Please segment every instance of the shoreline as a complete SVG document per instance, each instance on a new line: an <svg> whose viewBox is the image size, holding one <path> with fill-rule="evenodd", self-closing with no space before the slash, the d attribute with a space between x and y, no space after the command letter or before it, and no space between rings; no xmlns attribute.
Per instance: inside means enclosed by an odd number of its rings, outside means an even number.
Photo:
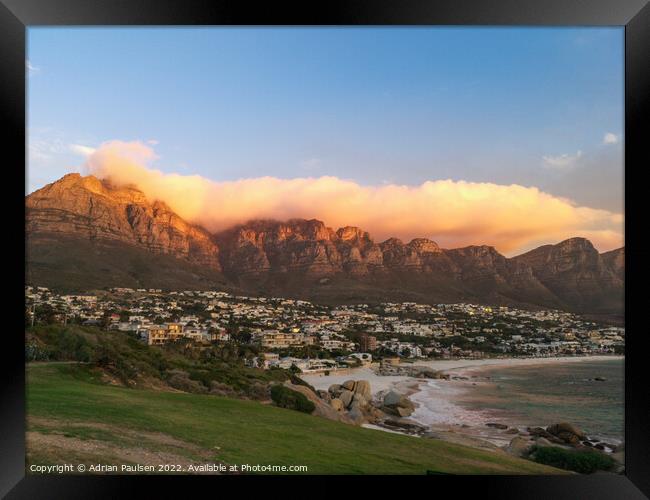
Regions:
<svg viewBox="0 0 650 500"><path fill-rule="evenodd" d="M460 370L473 372L477 372L483 369L503 368L515 366L530 366L557 363L567 363L591 361L620 360L624 360L624 355L595 355L591 356L565 356L543 357L509 358L492 358L472 360L468 359L448 360L430 360L419 362L414 362L412 366L424 366L446 372L453 370Z"/></svg>
<svg viewBox="0 0 650 500"><path fill-rule="evenodd" d="M443 372L449 372L454 371L453 375L462 376L466 373L475 373L488 369L509 368L515 366L529 366L559 363L567 363L591 361L618 360L624 360L625 356L621 355L596 355L592 356L568 356L546 357L469 359L431 360L416 361L412 363L403 363L409 366L423 366ZM326 390L333 384L338 384L351 379L358 380L362 379L370 382L372 395L393 388L393 384L397 384L401 382L419 380L423 382L430 379L418 379L405 375L377 375L374 369L376 363L370 366L351 368L326 375L322 373L300 375L301 378L316 388Z"/></svg>
<svg viewBox="0 0 650 500"><path fill-rule="evenodd" d="M318 389L327 390L331 384L340 383L350 379L359 380L369 380L373 397L379 397L383 391L394 390L407 396L416 406L414 413L405 420L413 422L426 427L442 439L454 441L463 440L474 441L476 446L482 442L489 446L501 447L508 444L516 433L509 433L486 426L487 422L499 422L498 412L491 408L483 410L469 410L459 402L478 386L491 383L489 379L481 376L481 372L521 366L533 366L582 362L590 361L625 360L623 355L597 355L595 356L577 356L533 358L507 358L440 360L430 360L408 363L409 366L423 366L449 374L452 379L419 379L404 375L377 375L372 367L361 367L348 370L345 374L317 375L304 375L300 377ZM510 429L526 430L526 424L509 425Z"/></svg>

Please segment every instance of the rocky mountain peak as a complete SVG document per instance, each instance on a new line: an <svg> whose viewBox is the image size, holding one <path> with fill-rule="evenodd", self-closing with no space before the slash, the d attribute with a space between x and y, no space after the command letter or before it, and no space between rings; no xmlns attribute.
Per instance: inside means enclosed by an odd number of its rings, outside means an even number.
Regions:
<svg viewBox="0 0 650 500"><path fill-rule="evenodd" d="M562 251L580 251L597 252L592 243L588 239L581 237L574 237L562 241L555 245L551 245Z"/></svg>
<svg viewBox="0 0 650 500"><path fill-rule="evenodd" d="M419 252L424 252L437 253L441 252L440 247L434 241L424 238L415 238L409 242L407 246L412 248Z"/></svg>
<svg viewBox="0 0 650 500"><path fill-rule="evenodd" d="M366 232L357 227L353 226L346 226L338 229L336 233L339 240L349 242L360 242L367 243L372 241L368 232Z"/></svg>
<svg viewBox="0 0 650 500"><path fill-rule="evenodd" d="M192 265L191 277L198 285L207 286L201 269L210 270L240 289L316 299L324 294L334 300L367 301L371 296L378 300L465 301L500 303L521 303L581 310L621 310L624 273L624 248L600 254L586 238L571 238L554 245L545 245L517 257L507 258L491 246L477 245L453 249L442 249L429 238L414 238L407 244L397 238L390 238L377 245L362 227L344 226L335 231L318 219L253 220L213 235L184 220L162 201L150 200L135 186L115 186L107 181L74 172L26 197L28 243L45 261L31 261L32 279L39 281L39 277L61 276L60 270L70 266L68 256L82 239L90 252L76 252L77 260L87 254L101 255L108 242L118 242L147 255L160 254L182 260ZM96 257L94 283L105 282L103 257ZM124 266L121 276L133 276L129 258L111 258L115 266ZM61 245L60 260L52 260L52 245ZM173 273L169 268L157 274Z"/></svg>
<svg viewBox="0 0 650 500"><path fill-rule="evenodd" d="M402 240L393 237L388 239L381 243L380 242L380 246L382 250L389 249L393 249L403 247L405 246Z"/></svg>
<svg viewBox="0 0 650 500"><path fill-rule="evenodd" d="M60 234L93 241L115 241L139 247L155 253L168 254L208 266L212 269L220 269L218 249L206 231L185 221L173 212L163 201L149 201L143 192L132 186L116 187L93 176L82 176L76 173L66 175L61 179L29 195L26 199L28 233L41 233Z"/></svg>

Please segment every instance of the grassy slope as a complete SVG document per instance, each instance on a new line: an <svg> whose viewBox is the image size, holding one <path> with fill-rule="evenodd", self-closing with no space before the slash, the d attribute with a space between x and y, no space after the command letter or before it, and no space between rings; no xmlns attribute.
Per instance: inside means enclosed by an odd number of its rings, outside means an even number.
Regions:
<svg viewBox="0 0 650 500"><path fill-rule="evenodd" d="M440 441L399 435L355 427L255 402L200 395L137 390L99 384L86 370L70 364L43 363L28 365L27 405L29 418L52 419L70 424L79 423L105 424L129 431L158 432L214 452L212 459L232 464L308 465L309 473L422 474L429 470L451 473L476 473L531 474L562 473L555 469L512 457L505 454L477 450ZM36 450L29 450L32 463L41 463L49 457ZM76 432L67 426L67 433L81 439L88 438L88 430L80 427ZM119 441L120 437L94 432L92 438ZM73 458L58 456L59 461Z"/></svg>

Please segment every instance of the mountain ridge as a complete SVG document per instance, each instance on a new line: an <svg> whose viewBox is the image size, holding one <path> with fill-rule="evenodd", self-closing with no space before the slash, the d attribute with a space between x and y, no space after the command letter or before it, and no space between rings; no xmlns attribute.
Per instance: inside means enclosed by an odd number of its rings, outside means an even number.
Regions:
<svg viewBox="0 0 650 500"><path fill-rule="evenodd" d="M334 230L317 219L253 220L213 234L199 226L185 221L163 202L150 200L134 186L118 187L92 176L68 175L26 196L26 218L28 279L61 287L74 266L64 258L74 252L80 265L86 266L88 280L93 283L113 283L119 274L143 286L155 281L158 288L178 260L179 281L174 286L228 286L248 293L271 294L279 293L303 298L336 302L413 299L428 302L475 301L496 304L514 304L532 307L551 307L583 312L623 314L624 247L600 254L587 239L575 237L553 245L545 245L511 258L505 257L493 247L481 244L445 250L428 238L414 238L407 243L393 237L378 243L362 228L346 226ZM154 268L149 274L131 270L133 260L147 263ZM92 258L93 250L79 253L74 244L104 251L104 257ZM102 259L111 254L114 271L102 271ZM153 279L157 262L163 259L167 270ZM121 270L119 254L139 255L125 260Z"/></svg>

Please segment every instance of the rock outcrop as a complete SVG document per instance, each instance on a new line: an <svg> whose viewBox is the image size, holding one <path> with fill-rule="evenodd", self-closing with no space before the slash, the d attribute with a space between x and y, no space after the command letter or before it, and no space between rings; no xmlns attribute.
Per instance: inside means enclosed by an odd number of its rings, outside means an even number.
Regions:
<svg viewBox="0 0 650 500"><path fill-rule="evenodd" d="M42 188L26 198L26 230L28 237L42 233L66 235L72 235L76 238L94 242L115 241L137 247L155 254L166 254L217 271L221 270L218 247L212 240L211 234L199 227L188 223L173 212L165 203L158 201L149 201L141 191L130 187L115 188L109 183L91 176L83 177L78 174L68 174L58 181Z"/></svg>
<svg viewBox="0 0 650 500"><path fill-rule="evenodd" d="M310 401L314 404L315 408L312 413L314 415L341 422L350 424L355 423L354 419L352 418L344 412L338 411L332 404L321 398L309 388L303 385L293 384L290 382L285 382L285 386L294 391L301 393Z"/></svg>
<svg viewBox="0 0 650 500"><path fill-rule="evenodd" d="M505 448L505 451L515 456L520 457L526 457L535 443L523 437L519 436L515 436Z"/></svg>
<svg viewBox="0 0 650 500"><path fill-rule="evenodd" d="M566 443L574 445L580 443L580 441L586 439L585 433L573 425L565 422L554 424L546 428L546 431Z"/></svg>
<svg viewBox="0 0 650 500"><path fill-rule="evenodd" d="M623 302L624 250L623 248L600 255L589 240L582 238L571 238L555 245L545 245L513 258L514 261L528 266L543 285L555 295L563 303L568 303L579 309L622 309Z"/></svg>
<svg viewBox="0 0 650 500"><path fill-rule="evenodd" d="M390 391L384 395L382 409L385 412L401 417L407 417L413 413L415 409L414 404L406 396L395 391Z"/></svg>

